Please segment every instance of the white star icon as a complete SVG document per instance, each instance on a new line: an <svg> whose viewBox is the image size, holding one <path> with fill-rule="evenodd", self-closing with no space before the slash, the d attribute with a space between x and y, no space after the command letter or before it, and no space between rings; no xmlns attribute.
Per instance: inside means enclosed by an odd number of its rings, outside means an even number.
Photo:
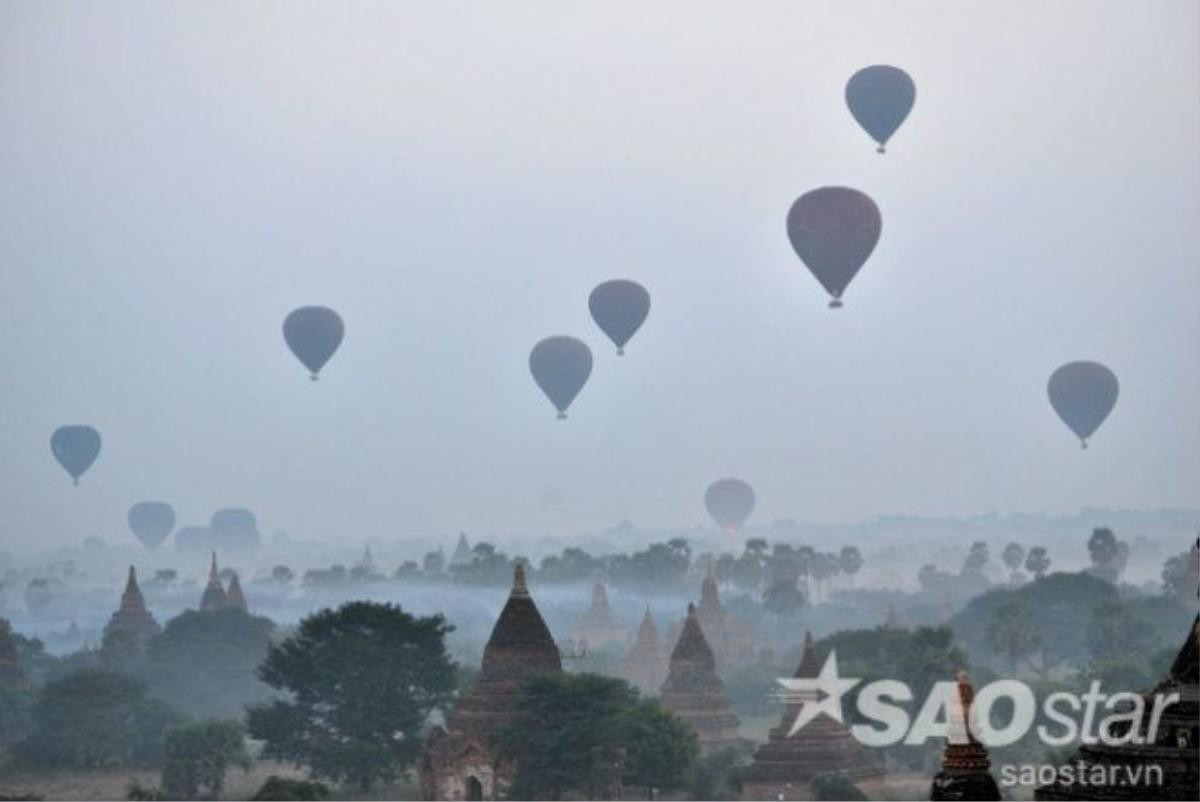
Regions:
<svg viewBox="0 0 1200 802"><path fill-rule="evenodd" d="M841 697L862 680L839 677L835 652L831 651L824 664L818 677L814 678L790 678L777 680L786 690L786 701L790 703L801 702L801 707L787 737L795 735L802 727L823 713L840 723L844 721L842 712Z"/></svg>

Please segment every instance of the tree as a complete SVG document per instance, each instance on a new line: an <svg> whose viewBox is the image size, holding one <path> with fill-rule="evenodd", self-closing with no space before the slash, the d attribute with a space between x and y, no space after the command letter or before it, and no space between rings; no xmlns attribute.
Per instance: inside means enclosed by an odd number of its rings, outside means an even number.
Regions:
<svg viewBox="0 0 1200 802"><path fill-rule="evenodd" d="M845 774L835 773L818 774L812 781L811 787L814 800L825 800L851 802L869 799Z"/></svg>
<svg viewBox="0 0 1200 802"><path fill-rule="evenodd" d="M1169 558L1164 564L1162 571L1162 578L1165 592L1183 604L1194 604L1200 591L1200 539L1198 539L1191 549Z"/></svg>
<svg viewBox="0 0 1200 802"><path fill-rule="evenodd" d="M169 799L218 799L223 788L226 772L231 765L248 770L252 763L246 750L243 725L239 722L231 720L208 720L173 728L167 732L162 777L162 792Z"/></svg>
<svg viewBox="0 0 1200 802"><path fill-rule="evenodd" d="M849 545L842 548L839 554L839 562L841 570L849 577L851 586L853 588L853 577L861 568L863 564L863 559L859 550L856 546Z"/></svg>
<svg viewBox="0 0 1200 802"><path fill-rule="evenodd" d="M1015 574L1021 566L1025 557L1025 550L1019 543L1013 542L1009 542L1005 547L1002 553L1002 560L1011 574Z"/></svg>
<svg viewBox="0 0 1200 802"><path fill-rule="evenodd" d="M650 800L654 800L656 790L678 788L684 783L688 766L699 756L699 749L695 736L686 723L664 710L655 701L642 699L623 714L620 724L625 751L624 768L624 781L627 785L644 787Z"/></svg>
<svg viewBox="0 0 1200 802"><path fill-rule="evenodd" d="M289 585L294 581L295 575L291 568L285 565L280 564L275 566L271 572L271 579L276 583L282 585Z"/></svg>
<svg viewBox="0 0 1200 802"><path fill-rule="evenodd" d="M983 569L989 560L989 550L986 542L982 541L977 541L972 543L970 550L965 560L960 575L974 577L981 576Z"/></svg>
<svg viewBox="0 0 1200 802"><path fill-rule="evenodd" d="M328 799L330 795L330 789L324 783L286 778L271 774L251 798L252 802L317 802Z"/></svg>
<svg viewBox="0 0 1200 802"><path fill-rule="evenodd" d="M766 590L763 596L763 605L771 613L782 618L794 618L805 605L806 599L795 579L781 579Z"/></svg>
<svg viewBox="0 0 1200 802"><path fill-rule="evenodd" d="M569 794L595 799L617 776L647 787L652 796L655 787L664 788L681 783L698 750L692 730L650 701L640 699L636 690L623 681L594 674L540 674L524 680L515 718L498 738L507 756L515 761L517 774L509 794L515 799L564 798Z"/></svg>
<svg viewBox="0 0 1200 802"><path fill-rule="evenodd" d="M425 554L422 561L422 573L428 576L433 576L442 574L445 569L445 554L440 550L436 550Z"/></svg>
<svg viewBox="0 0 1200 802"><path fill-rule="evenodd" d="M1041 643L1041 636L1038 631L1029 605L1021 600L1014 600L996 608L991 619L987 625L986 636L989 643L995 651L1005 654L1009 661L1010 672L1015 676L1019 659L1033 653Z"/></svg>
<svg viewBox="0 0 1200 802"><path fill-rule="evenodd" d="M270 650L258 673L270 687L287 692L289 699L251 707L247 714L251 736L265 741L263 755L308 766L316 777L352 784L365 791L378 781L391 781L419 755L421 730L433 711L443 708L452 700L456 677L455 666L447 654L444 637L453 629L441 616L415 617L395 605L353 601L333 610L323 610L302 620L295 635Z"/></svg>
<svg viewBox="0 0 1200 802"><path fill-rule="evenodd" d="M247 704L266 699L271 690L257 680L255 672L267 652L275 626L269 619L253 616L235 608L215 611L188 611L169 621L162 632L147 641L144 675L154 695L176 704L196 716L239 716Z"/></svg>
<svg viewBox="0 0 1200 802"><path fill-rule="evenodd" d="M1041 546L1036 546L1030 549L1026 557L1025 564L1026 570L1033 574L1036 579L1041 579L1049 569L1051 562L1046 549Z"/></svg>
<svg viewBox="0 0 1200 802"><path fill-rule="evenodd" d="M19 761L35 767L53 769L91 769L115 767L143 767L156 765L161 759L164 737L168 728L182 722L183 715L165 703L147 698L145 685L133 678L98 669L84 669L47 684L32 711L32 731L29 738L14 749Z"/></svg>
<svg viewBox="0 0 1200 802"><path fill-rule="evenodd" d="M1087 645L1094 659L1102 661L1114 660L1130 654L1141 655L1149 653L1158 645L1153 629L1150 624L1134 615L1128 605L1117 599L1097 606L1093 610L1086 631Z"/></svg>
<svg viewBox="0 0 1200 802"><path fill-rule="evenodd" d="M1105 528L1095 528L1088 540L1087 547L1092 564L1090 571L1096 576L1110 582L1115 582L1119 576L1118 561L1121 554L1120 544L1111 529Z"/></svg>

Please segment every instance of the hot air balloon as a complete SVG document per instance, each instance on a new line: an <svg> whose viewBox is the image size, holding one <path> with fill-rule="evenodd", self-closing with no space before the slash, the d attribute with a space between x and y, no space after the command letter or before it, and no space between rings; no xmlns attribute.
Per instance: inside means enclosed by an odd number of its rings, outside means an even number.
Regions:
<svg viewBox="0 0 1200 802"><path fill-rule="evenodd" d="M101 447L101 436L95 428L85 425L70 425L58 428L52 435L50 443L53 455L58 462L71 476L77 486L79 478L95 462Z"/></svg>
<svg viewBox="0 0 1200 802"><path fill-rule="evenodd" d="M257 549L261 539L255 516L250 510L242 508L228 508L220 510L214 514L210 522L210 527L215 547L222 552L235 551L247 551Z"/></svg>
<svg viewBox="0 0 1200 802"><path fill-rule="evenodd" d="M859 70L848 81L845 90L845 100L856 121L878 143L877 152L884 153L886 143L904 121L912 109L916 95L916 87L910 76L899 68L883 65L876 65Z"/></svg>
<svg viewBox="0 0 1200 802"><path fill-rule="evenodd" d="M566 419L566 410L583 387L591 373L593 361L591 352L587 345L578 339L567 336L555 336L544 339L535 345L530 354L529 361L530 370L537 384L557 409L559 419Z"/></svg>
<svg viewBox="0 0 1200 802"><path fill-rule="evenodd" d="M713 482L707 489L704 500L707 511L717 524L729 534L736 532L749 517L755 504L755 495L751 486L742 480L735 478L726 478Z"/></svg>
<svg viewBox="0 0 1200 802"><path fill-rule="evenodd" d="M330 308L318 306L310 306L296 309L288 315L283 324L283 334L288 347L310 372L311 381L317 381L319 372L341 344L344 334L344 324L339 315Z"/></svg>
<svg viewBox="0 0 1200 802"><path fill-rule="evenodd" d="M208 527L200 526L186 526L177 530L174 537L175 548L182 554L193 556L206 555L215 550L215 544L212 530Z"/></svg>
<svg viewBox="0 0 1200 802"><path fill-rule="evenodd" d="M170 535L175 525L175 514L171 506L163 502L140 502L130 508L127 518L129 527L136 537L147 547L152 549L156 548Z"/></svg>
<svg viewBox="0 0 1200 802"><path fill-rule="evenodd" d="M598 285L589 296L589 308L595 322L617 347L617 355L623 355L626 344L647 318L650 307L650 295L643 286L630 280L610 280Z"/></svg>
<svg viewBox="0 0 1200 802"><path fill-rule="evenodd" d="M1118 379L1110 369L1099 363L1087 361L1077 361L1062 365L1050 377L1047 388L1049 399L1056 413L1080 439L1082 449L1088 447L1087 439L1095 432L1108 416L1114 407L1119 393Z"/></svg>
<svg viewBox="0 0 1200 802"><path fill-rule="evenodd" d="M795 201L787 215L787 233L795 252L826 290L833 298L828 306L835 309L842 306L841 297L847 286L871 254L880 237L881 219L878 207L867 195L854 189L842 187L822 187L806 193Z"/></svg>

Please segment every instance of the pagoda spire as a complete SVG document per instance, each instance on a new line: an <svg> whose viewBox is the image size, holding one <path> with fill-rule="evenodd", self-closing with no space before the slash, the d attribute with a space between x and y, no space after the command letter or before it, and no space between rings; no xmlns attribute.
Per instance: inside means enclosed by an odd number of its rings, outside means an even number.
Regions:
<svg viewBox="0 0 1200 802"><path fill-rule="evenodd" d="M525 568L523 563L517 562L514 567L513 581L510 596L516 598L527 598L530 594L527 586Z"/></svg>
<svg viewBox="0 0 1200 802"><path fill-rule="evenodd" d="M990 760L985 747L974 738L972 711L974 692L966 671L959 671L956 677L957 694L947 714L948 735L943 755L942 769L933 779L930 800L1000 800L1001 796L997 785L990 773Z"/></svg>
<svg viewBox="0 0 1200 802"><path fill-rule="evenodd" d="M226 592L226 607L230 609L237 609L247 613L248 607L247 602L241 586L238 574L234 571Z"/></svg>
<svg viewBox="0 0 1200 802"><path fill-rule="evenodd" d="M227 604L226 592L221 583L218 569L216 551L212 555L208 581L201 599L200 607L201 611L214 611L224 608Z"/></svg>

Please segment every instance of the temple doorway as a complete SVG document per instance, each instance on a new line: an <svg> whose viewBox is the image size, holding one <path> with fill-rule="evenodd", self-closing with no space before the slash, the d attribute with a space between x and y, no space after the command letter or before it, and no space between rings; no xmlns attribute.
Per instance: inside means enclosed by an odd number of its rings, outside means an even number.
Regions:
<svg viewBox="0 0 1200 802"><path fill-rule="evenodd" d="M483 798L483 788L481 783L475 776L468 776L466 782L466 793L465 798L470 802L482 802Z"/></svg>

